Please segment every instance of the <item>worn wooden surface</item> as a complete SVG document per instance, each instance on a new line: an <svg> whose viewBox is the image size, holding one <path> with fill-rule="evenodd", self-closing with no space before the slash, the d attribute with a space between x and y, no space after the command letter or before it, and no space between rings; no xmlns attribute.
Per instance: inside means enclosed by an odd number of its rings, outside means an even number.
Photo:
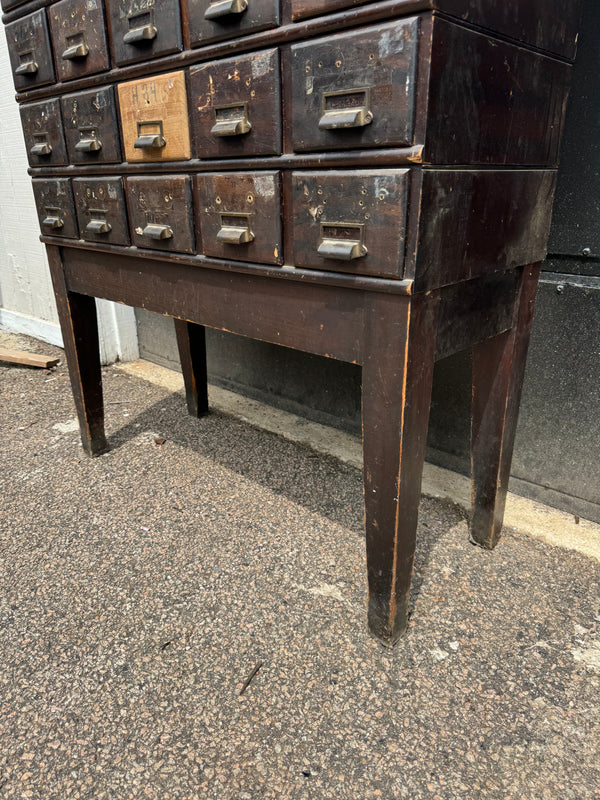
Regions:
<svg viewBox="0 0 600 800"><path fill-rule="evenodd" d="M111 28L111 44L114 63L120 66L143 61L183 50L179 4L178 0L105 0ZM147 26L155 30L154 37L137 39L134 34L132 42L131 32L145 28ZM148 36L149 31L145 31L144 37Z"/></svg>
<svg viewBox="0 0 600 800"><path fill-rule="evenodd" d="M234 181L230 174L207 174L195 177L195 188L197 227L201 235L201 245L198 249L206 255L230 259L271 264L283 264L283 250L281 216L281 189L279 172L256 172L252 173L236 173ZM234 231L237 225L240 229L247 225L250 236L241 237L244 241L235 242L227 241L227 230Z"/></svg>
<svg viewBox="0 0 600 800"><path fill-rule="evenodd" d="M61 117L60 104L58 98L20 107L21 120L29 164L34 167L44 167L52 165L66 165L68 161Z"/></svg>
<svg viewBox="0 0 600 800"><path fill-rule="evenodd" d="M41 9L7 25L5 29L14 84L17 91L23 91L54 82L55 78L54 66L48 25L45 11ZM31 71L17 72L17 70L25 69L29 63Z"/></svg>
<svg viewBox="0 0 600 800"><path fill-rule="evenodd" d="M233 38L275 27L279 24L280 17L279 10L279 0L247 0L247 7L241 12L225 14L216 18L207 18L205 15L211 4L209 0L186 0L189 43L191 47L201 46L207 43Z"/></svg>
<svg viewBox="0 0 600 800"><path fill-rule="evenodd" d="M0 348L0 362L12 363L22 365L48 369L59 363L60 358L51 357L40 354L3 348Z"/></svg>
<svg viewBox="0 0 600 800"><path fill-rule="evenodd" d="M61 104L65 136L70 163L75 164L118 163L122 159L118 121L113 86L102 89L92 90L62 97ZM100 143L100 148L87 151L77 147L81 140L91 138Z"/></svg>
<svg viewBox="0 0 600 800"><path fill-rule="evenodd" d="M191 153L188 109L184 71L179 71L163 75L159 75L128 83L118 84L118 92L122 131L126 161L133 162L181 160L190 159ZM135 149L134 144L139 135L139 127L145 123L159 123L166 144L163 148ZM140 132L155 132L157 126L142 127Z"/></svg>
<svg viewBox="0 0 600 800"><path fill-rule="evenodd" d="M184 380L188 412L191 416L200 417L208 413L208 396L206 346L205 327L179 319L174 319L174 323L181 367Z"/></svg>
<svg viewBox="0 0 600 800"><path fill-rule="evenodd" d="M272 49L248 55L192 67L189 74L190 94L190 109L193 133L194 155L202 159L276 154L281 152L281 104L279 56L277 50ZM213 131L215 124L226 121L247 120L251 128L230 135L222 136Z"/></svg>
<svg viewBox="0 0 600 800"><path fill-rule="evenodd" d="M165 176L160 177L134 178L126 179L127 197L132 243L138 246L174 252L191 253L195 252L195 242L192 207L190 178L185 176ZM149 225L163 226L171 229L171 237L163 239L154 239L146 232Z"/></svg>
<svg viewBox="0 0 600 800"><path fill-rule="evenodd" d="M122 177L113 178L77 178L73 180L73 189L76 211L81 238L90 241L96 241L128 246L130 240L126 204ZM106 223L104 227L99 226L102 222Z"/></svg>
<svg viewBox="0 0 600 800"><path fill-rule="evenodd" d="M64 178L45 179L33 179L33 191L41 230L50 235L58 235L68 238L78 238L78 231L71 184L71 180Z"/></svg>
<svg viewBox="0 0 600 800"><path fill-rule="evenodd" d="M110 66L103 4L97 0L61 0L48 9L50 28L58 79L64 81L107 70ZM69 48L80 44L87 49L87 55L75 58L66 58L65 54Z"/></svg>
<svg viewBox="0 0 600 800"><path fill-rule="evenodd" d="M354 170L346 172L337 171L322 172L295 172L292 177L293 191L292 219L291 223L293 242L293 262L296 266L397 278L403 275L404 248L409 170ZM319 245L323 238L330 240L360 240L366 253L347 261L325 254L328 248Z"/></svg>

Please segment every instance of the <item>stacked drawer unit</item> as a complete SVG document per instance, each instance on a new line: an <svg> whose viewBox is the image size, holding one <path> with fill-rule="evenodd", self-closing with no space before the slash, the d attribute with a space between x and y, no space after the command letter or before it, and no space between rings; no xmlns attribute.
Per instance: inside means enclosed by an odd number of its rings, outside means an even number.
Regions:
<svg viewBox="0 0 600 800"><path fill-rule="evenodd" d="M543 257L575 34L575 0L568 0L572 13L564 15L565 2L533 0L511 14L495 2L388 0L326 15L353 3L261 0L174 1L60 0L27 13L33 5L4 1L6 29L42 232L49 236L169 252L236 261L415 281L416 291L459 281L488 271L533 261ZM457 234L469 240L462 253L455 247Z"/></svg>

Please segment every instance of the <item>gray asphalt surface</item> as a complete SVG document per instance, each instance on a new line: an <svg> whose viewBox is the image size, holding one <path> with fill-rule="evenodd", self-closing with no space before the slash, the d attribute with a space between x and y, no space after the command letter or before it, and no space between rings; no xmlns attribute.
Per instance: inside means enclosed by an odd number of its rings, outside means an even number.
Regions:
<svg viewBox="0 0 600 800"><path fill-rule="evenodd" d="M422 798L567 799L600 797L600 564L508 530L493 554L469 545L466 521L461 511L441 502L423 498L410 630L392 651L368 636L361 477L358 471L219 413L196 421L186 415L183 397L108 368L104 372L110 453L93 460L81 451L65 361L51 372L0 364L0 798L40 799L216 798L220 800ZM52 353L57 349L23 339L20 346ZM260 668L241 697L243 682L260 662Z"/></svg>

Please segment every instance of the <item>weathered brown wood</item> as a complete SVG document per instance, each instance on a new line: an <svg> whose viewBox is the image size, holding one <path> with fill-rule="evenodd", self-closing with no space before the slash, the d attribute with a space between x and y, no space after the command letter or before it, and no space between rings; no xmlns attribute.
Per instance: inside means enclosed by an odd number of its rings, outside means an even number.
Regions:
<svg viewBox="0 0 600 800"><path fill-rule="evenodd" d="M277 50L273 49L193 67L189 70L190 105L193 134L194 155L201 159L269 155L281 153L281 108L279 55Z"/></svg>
<svg viewBox="0 0 600 800"><path fill-rule="evenodd" d="M164 75L159 75L128 83L118 84L118 92L125 157L130 162L183 160L190 159L191 153L187 99L184 73L180 71ZM143 135L154 135L159 135L163 142L151 147L135 147L136 142Z"/></svg>
<svg viewBox="0 0 600 800"><path fill-rule="evenodd" d="M0 348L0 362L13 363L25 366L29 366L48 369L59 363L60 359L55 357L51 357L29 352L3 348Z"/></svg>
<svg viewBox="0 0 600 800"><path fill-rule="evenodd" d="M195 253L195 244L191 186L191 179L186 176L166 175L146 178L134 177L126 178L126 188L132 243L140 247L144 247L172 252Z"/></svg>
<svg viewBox="0 0 600 800"><path fill-rule="evenodd" d="M55 76L49 30L45 10L42 9L7 25L5 30L14 84L17 91L26 91L32 88L51 83L55 80Z"/></svg>
<svg viewBox="0 0 600 800"><path fill-rule="evenodd" d="M433 293L407 299L372 296L367 299L365 358L362 379L362 396L365 516L369 597L368 616L370 630L385 643L393 644L407 627L409 595L415 551L418 510L430 404L437 314L439 296Z"/></svg>
<svg viewBox="0 0 600 800"><path fill-rule="evenodd" d="M49 235L59 235L66 238L78 239L78 232L71 183L68 178L55 178L51 179L36 179L32 181L34 197L42 233Z"/></svg>
<svg viewBox="0 0 600 800"><path fill-rule="evenodd" d="M100 455L108 449L104 428L104 414L96 307L94 298L83 294L73 293L67 289L59 247L48 246L47 251L71 383L80 429L82 444L86 453L91 456Z"/></svg>
<svg viewBox="0 0 600 800"><path fill-rule="evenodd" d="M174 323L180 360L184 382L188 412L191 416L198 417L206 415L209 410L208 400L206 346L204 327L179 319L174 319Z"/></svg>
<svg viewBox="0 0 600 800"><path fill-rule="evenodd" d="M181 51L183 47L179 4L178 0L106 0L111 29L111 46L114 63L121 66L147 60Z"/></svg>
<svg viewBox="0 0 600 800"><path fill-rule="evenodd" d="M103 6L101 2L86 0L61 0L48 8L49 20L58 79L66 81L107 70L110 66Z"/></svg>
<svg viewBox="0 0 600 800"><path fill-rule="evenodd" d="M120 162L122 158L117 114L113 86L61 97L62 116L70 164L91 164Z"/></svg>
<svg viewBox="0 0 600 800"><path fill-rule="evenodd" d="M20 107L21 120L29 164L34 167L44 167L68 164L59 99L54 99Z"/></svg>
<svg viewBox="0 0 600 800"><path fill-rule="evenodd" d="M122 177L114 177L103 179L97 179L75 178L72 184L80 234L80 238L93 242L102 242L128 246L130 242L129 229Z"/></svg>
<svg viewBox="0 0 600 800"><path fill-rule="evenodd" d="M195 178L195 190L197 229L201 234L201 250L205 255L230 259L270 264L281 264L283 260L280 175L276 172L264 172L244 173L235 173L235 180L228 174L206 174Z"/></svg>
<svg viewBox="0 0 600 800"><path fill-rule="evenodd" d="M437 17L434 21L433 44L431 51L429 99L424 159L425 163L444 164L490 164L556 167L571 71L568 64L490 37Z"/></svg>
<svg viewBox="0 0 600 800"><path fill-rule="evenodd" d="M415 75L417 60L418 18L407 18L350 33L345 33L292 46L289 54L292 77L292 146L295 151L339 149L387 145L409 145L413 143L413 116Z"/></svg>
<svg viewBox="0 0 600 800"><path fill-rule="evenodd" d="M251 33L275 27L279 24L279 0L248 0L246 8L223 14L217 17L210 15L211 0L186 0L185 6L188 12L189 40L192 47L201 46L207 43L228 39L232 39Z"/></svg>
<svg viewBox="0 0 600 800"><path fill-rule="evenodd" d="M473 508L470 534L472 541L490 550L498 543L501 532L524 373L540 269L540 263L523 268L517 302L514 309L514 327L511 331L476 344L472 351L473 390L472 399L471 454Z"/></svg>
<svg viewBox="0 0 600 800"><path fill-rule="evenodd" d="M402 277L403 271L407 200L408 170L354 170L347 172L336 171L318 172L295 172L292 177L293 197L293 263L298 266L388 277Z"/></svg>

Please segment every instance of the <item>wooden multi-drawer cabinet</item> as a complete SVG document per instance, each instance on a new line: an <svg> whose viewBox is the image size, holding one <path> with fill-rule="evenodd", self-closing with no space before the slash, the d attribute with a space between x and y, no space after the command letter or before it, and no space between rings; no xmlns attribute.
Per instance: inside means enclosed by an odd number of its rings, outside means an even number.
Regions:
<svg viewBox="0 0 600 800"><path fill-rule="evenodd" d="M362 365L365 508L370 629L384 641L394 642L406 625L434 359L470 347L473 359L472 452L473 478L472 540L493 548L500 533L540 261L545 255L560 139L577 36L579 0L379 0L143 0L1 0L43 241L47 247L84 446L91 455L106 449L94 297L103 297L171 315L175 321L190 414L207 412L204 325Z"/></svg>

